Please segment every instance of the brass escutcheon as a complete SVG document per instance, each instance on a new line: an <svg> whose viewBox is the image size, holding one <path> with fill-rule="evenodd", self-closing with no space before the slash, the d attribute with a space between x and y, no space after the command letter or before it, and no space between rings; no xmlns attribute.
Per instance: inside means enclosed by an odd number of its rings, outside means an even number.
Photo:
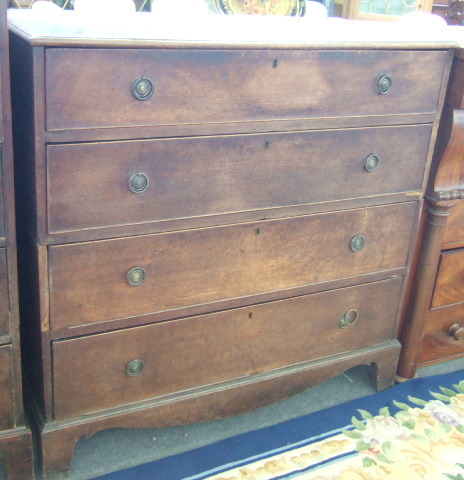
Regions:
<svg viewBox="0 0 464 480"><path fill-rule="evenodd" d="M142 360L138 359L134 359L130 361L129 361L126 366L126 373L130 376L137 376L141 374L144 367L144 364Z"/></svg>
<svg viewBox="0 0 464 480"><path fill-rule="evenodd" d="M136 99L141 100L147 100L152 96L154 91L153 82L148 78L142 76L135 79L132 84L131 89L132 93Z"/></svg>

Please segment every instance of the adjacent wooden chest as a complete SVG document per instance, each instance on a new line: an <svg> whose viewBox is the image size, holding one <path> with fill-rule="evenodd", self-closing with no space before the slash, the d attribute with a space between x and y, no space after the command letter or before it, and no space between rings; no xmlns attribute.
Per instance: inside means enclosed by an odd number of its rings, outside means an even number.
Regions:
<svg viewBox="0 0 464 480"><path fill-rule="evenodd" d="M22 383L18 299L15 212L11 115L8 33L7 24L7 0L0 0L0 7L0 471L6 473L9 480L27 480L33 478L33 467L31 433L26 426L23 405L23 387Z"/></svg>
<svg viewBox="0 0 464 480"><path fill-rule="evenodd" d="M379 389L392 384L400 349L397 328L420 217L421 203L451 58L447 46L431 44L419 48L331 47L269 43L265 45L181 42L173 46L161 41L124 44L81 38L77 43L59 35L43 37L28 33L26 17L21 13L11 23L17 123L29 128L30 142L18 146L17 164L26 193L20 206L22 279L35 278L26 310L32 361L26 369L34 387L45 474L68 469L75 441L84 434L111 427L157 426L206 420L255 408L291 395L360 363L374 364Z"/></svg>

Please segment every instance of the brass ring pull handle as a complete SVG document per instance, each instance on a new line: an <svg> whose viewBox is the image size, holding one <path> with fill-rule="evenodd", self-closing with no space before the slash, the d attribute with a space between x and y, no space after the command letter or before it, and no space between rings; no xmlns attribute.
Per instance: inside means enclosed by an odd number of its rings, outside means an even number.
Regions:
<svg viewBox="0 0 464 480"><path fill-rule="evenodd" d="M354 252L360 252L364 247L366 243L366 238L362 235L356 235L351 239L350 244L350 249Z"/></svg>
<svg viewBox="0 0 464 480"><path fill-rule="evenodd" d="M364 170L370 173L373 172L378 168L380 161L379 156L375 154L370 154L365 158L364 163Z"/></svg>
<svg viewBox="0 0 464 480"><path fill-rule="evenodd" d="M382 74L378 76L377 81L377 89L379 94L384 95L388 93L392 86L392 79L390 75L388 74Z"/></svg>
<svg viewBox="0 0 464 480"><path fill-rule="evenodd" d="M149 185L149 180L148 176L144 173L134 173L129 179L128 186L129 190L133 193L138 194L142 193L146 191Z"/></svg>
<svg viewBox="0 0 464 480"><path fill-rule="evenodd" d="M144 364L142 360L138 359L134 359L130 361L129 361L126 366L126 371L127 375L132 376L137 376L141 374L144 367Z"/></svg>
<svg viewBox="0 0 464 480"><path fill-rule="evenodd" d="M138 286L142 284L145 280L146 276L146 273L144 269L140 267L135 267L131 269L130 269L127 274L127 282L132 286Z"/></svg>
<svg viewBox="0 0 464 480"><path fill-rule="evenodd" d="M153 95L154 89L153 81L148 78L142 76L135 79L132 84L131 89L133 95L136 99L141 101L149 99Z"/></svg>
<svg viewBox="0 0 464 480"><path fill-rule="evenodd" d="M377 79L377 91L381 94L379 95L384 95L389 92L391 87L393 83L391 76L387 74L389 73L382 73L384 74L378 76Z"/></svg>
<svg viewBox="0 0 464 480"><path fill-rule="evenodd" d="M359 315L357 310L355 309L351 309L344 313L344 314L342 318L340 319L339 324L339 328L343 329L347 328L355 323L358 319Z"/></svg>
<svg viewBox="0 0 464 480"><path fill-rule="evenodd" d="M464 340L464 327L458 324L453 324L449 329L448 333L450 337L457 341L462 340Z"/></svg>

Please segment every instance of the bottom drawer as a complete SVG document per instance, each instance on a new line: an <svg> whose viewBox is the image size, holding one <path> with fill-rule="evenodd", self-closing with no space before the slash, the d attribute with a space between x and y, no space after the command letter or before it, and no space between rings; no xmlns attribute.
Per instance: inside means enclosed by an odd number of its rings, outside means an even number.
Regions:
<svg viewBox="0 0 464 480"><path fill-rule="evenodd" d="M464 354L464 304L460 304L432 310L428 314L424 327L423 341L422 342L419 362L421 363L441 360L456 355ZM457 333L451 329L453 325L458 325L462 330Z"/></svg>
<svg viewBox="0 0 464 480"><path fill-rule="evenodd" d="M14 425L14 410L12 386L12 372L11 368L12 360L11 358L12 354L10 345L0 347L0 430L12 429Z"/></svg>
<svg viewBox="0 0 464 480"><path fill-rule="evenodd" d="M384 342L393 338L402 282L401 277L384 281L226 311L84 337L53 342L54 416L58 420L188 389L267 371Z"/></svg>

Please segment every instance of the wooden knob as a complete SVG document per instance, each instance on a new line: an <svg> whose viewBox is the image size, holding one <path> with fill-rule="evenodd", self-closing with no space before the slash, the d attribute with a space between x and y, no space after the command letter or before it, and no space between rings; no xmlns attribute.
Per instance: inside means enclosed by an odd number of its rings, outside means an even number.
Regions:
<svg viewBox="0 0 464 480"><path fill-rule="evenodd" d="M460 324L453 324L449 329L448 333L455 341L464 340L464 328L463 326L462 328Z"/></svg>

